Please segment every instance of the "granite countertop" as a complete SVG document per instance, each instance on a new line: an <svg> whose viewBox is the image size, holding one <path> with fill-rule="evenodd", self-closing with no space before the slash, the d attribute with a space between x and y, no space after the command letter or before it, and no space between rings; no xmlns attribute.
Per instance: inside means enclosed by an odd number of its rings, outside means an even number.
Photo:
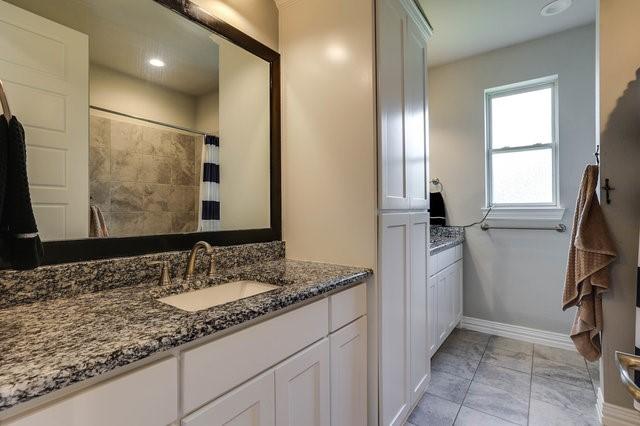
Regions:
<svg viewBox="0 0 640 426"><path fill-rule="evenodd" d="M17 305L0 309L0 411L89 378L97 376L146 357L219 332L302 302L309 303L332 291L361 282L373 273L369 269L278 259L223 270L214 278L189 282L176 281L171 287L161 287L156 284L142 284ZM230 281L248 279L280 285L280 289L193 313L183 311L155 300L160 297Z"/></svg>
<svg viewBox="0 0 640 426"><path fill-rule="evenodd" d="M430 233L429 252L431 256L447 249L463 243L465 239L465 231L463 227L449 226L442 226L432 225L430 228Z"/></svg>

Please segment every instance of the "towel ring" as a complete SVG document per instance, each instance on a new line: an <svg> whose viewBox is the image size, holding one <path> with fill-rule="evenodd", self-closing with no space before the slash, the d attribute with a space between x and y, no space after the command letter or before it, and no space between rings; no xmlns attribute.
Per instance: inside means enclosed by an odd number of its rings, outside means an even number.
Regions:
<svg viewBox="0 0 640 426"><path fill-rule="evenodd" d="M0 102L5 118L8 122L11 120L12 116L9 105L8 100L6 96L6 91L4 90L4 86L2 82L2 80L0 80Z"/></svg>
<svg viewBox="0 0 640 426"><path fill-rule="evenodd" d="M437 177L436 177L430 181L431 184L437 187L439 186L439 190L436 192L442 192L443 190L443 185L439 178Z"/></svg>

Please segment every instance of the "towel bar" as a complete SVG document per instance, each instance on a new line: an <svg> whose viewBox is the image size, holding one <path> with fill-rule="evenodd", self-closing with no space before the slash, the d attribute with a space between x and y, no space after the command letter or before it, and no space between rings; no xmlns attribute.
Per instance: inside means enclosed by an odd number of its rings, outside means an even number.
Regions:
<svg viewBox="0 0 640 426"><path fill-rule="evenodd" d="M640 389L634 382L629 373L629 369L637 370L640 369L640 357L617 351L615 353L615 358L616 364L619 370L621 380L626 387L628 391L635 400L640 402Z"/></svg>
<svg viewBox="0 0 640 426"><path fill-rule="evenodd" d="M522 230L554 230L558 232L565 232L567 228L564 224L559 224L555 226L549 227L521 227L499 226L492 226L484 222L481 224L481 228L483 231L487 231L490 229L499 229Z"/></svg>

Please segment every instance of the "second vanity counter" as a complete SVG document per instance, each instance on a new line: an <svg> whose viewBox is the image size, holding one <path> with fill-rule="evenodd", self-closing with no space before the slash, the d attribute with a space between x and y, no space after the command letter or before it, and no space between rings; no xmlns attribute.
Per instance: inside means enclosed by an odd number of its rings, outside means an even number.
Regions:
<svg viewBox="0 0 640 426"><path fill-rule="evenodd" d="M463 227L451 226L446 226L430 225L429 252L431 256L463 243L465 239L465 232Z"/></svg>
<svg viewBox="0 0 640 426"><path fill-rule="evenodd" d="M225 331L237 330L292 307L310 303L332 293L365 281L372 273L370 269L279 259L224 270L209 281L194 280L187 285L178 282L169 287L148 284L131 286L14 306L0 310L0 350L2 361L0 368L0 412L24 402L143 359L153 354L172 349L208 336L223 335ZM155 300L164 296L235 280L252 280L279 285L277 290L192 313L180 310Z"/></svg>

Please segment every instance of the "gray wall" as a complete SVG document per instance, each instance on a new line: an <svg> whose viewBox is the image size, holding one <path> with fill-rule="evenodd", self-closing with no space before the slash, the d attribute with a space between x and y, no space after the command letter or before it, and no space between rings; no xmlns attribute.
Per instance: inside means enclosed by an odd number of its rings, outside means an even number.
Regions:
<svg viewBox="0 0 640 426"><path fill-rule="evenodd" d="M563 221L570 228L578 186L584 166L593 159L595 139L595 25L592 24L431 69L429 77L431 177L439 177L443 181L450 223L458 225L474 222L481 218L484 201L484 89L555 74L559 75L559 115L560 201L566 209ZM549 331L568 333L574 312L561 312L561 298L570 232L496 230L485 232L476 227L468 228L464 259L464 315L477 318Z"/></svg>

